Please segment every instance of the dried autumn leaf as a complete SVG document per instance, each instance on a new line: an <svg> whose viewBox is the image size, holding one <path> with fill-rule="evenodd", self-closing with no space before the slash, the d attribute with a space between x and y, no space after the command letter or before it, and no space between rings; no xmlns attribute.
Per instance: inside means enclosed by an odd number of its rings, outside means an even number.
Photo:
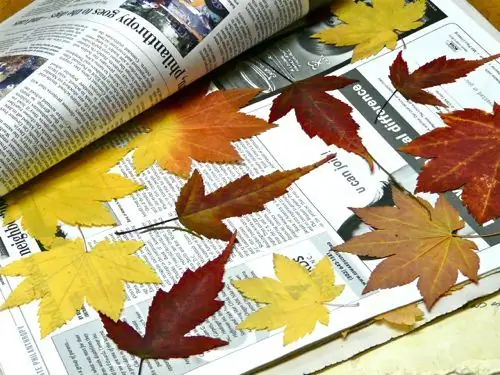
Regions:
<svg viewBox="0 0 500 375"><path fill-rule="evenodd" d="M342 245L338 246L335 250L363 256L386 257L374 270L363 293L379 289L390 288L407 284L419 278L417 286L421 293L428 308L432 307L439 297L455 284L459 271L474 282L478 279L479 257L473 250L477 249L475 243L455 235L456 231L464 227L464 223L459 217L458 213L444 197L440 196L434 208L425 200L407 195L393 187L393 198L397 207L388 206L352 209L363 221L378 230L354 238Z"/></svg>
<svg viewBox="0 0 500 375"><path fill-rule="evenodd" d="M141 173L156 162L162 168L183 178L188 178L191 168L192 160L203 162L234 163L239 162L241 158L231 142L254 136L274 127L264 120L239 112L239 109L249 103L260 91L256 89L239 89L213 92L207 95L203 87L196 92L185 95L177 96L174 101L159 104L152 110L145 112L134 121L149 131L138 136L129 144L135 151L133 158L136 171Z"/></svg>
<svg viewBox="0 0 500 375"><path fill-rule="evenodd" d="M188 270L184 273L179 282L172 287L169 292L158 290L151 305L146 325L145 335L141 336L134 328L127 323L120 320L116 322L101 313L100 316L108 335L117 345L120 349L144 359L161 359L184 358L204 352L228 344L224 340L203 336L186 335L204 321L222 308L224 302L217 300L217 296L224 286L222 279L224 274L224 268L232 252L235 241L235 235L233 235L229 243L220 256L194 271Z"/></svg>
<svg viewBox="0 0 500 375"><path fill-rule="evenodd" d="M50 247L56 238L58 224L63 223L76 226L101 226L116 225L116 220L111 211L106 207L105 202L124 197L143 188L142 186L120 175L107 172L114 166L131 150L123 148L94 151L83 151L73 156L12 192L5 197L7 208L4 220L7 223L20 219L23 227L30 235L42 242L45 246Z"/></svg>
<svg viewBox="0 0 500 375"><path fill-rule="evenodd" d="M92 251L87 252L83 240L79 239L74 241L58 239L55 243L55 247L50 251L38 253L12 263L0 270L0 275L9 276L22 276L27 277L9 296L0 309L2 310L22 305L41 298L39 310L39 320L42 337L47 335L73 318L82 307L85 301L94 308L117 320L120 315L126 297L123 282L148 283L160 283L161 281L152 268L141 259L131 256L143 246L142 241L130 241L114 242L102 241L95 246Z"/></svg>
<svg viewBox="0 0 500 375"><path fill-rule="evenodd" d="M211 193L206 195L202 176L196 169L182 189L176 204L176 210L179 220L184 226L197 233L206 237L223 240L230 240L232 233L221 220L228 218L257 212L265 209L264 204L269 202L286 193L287 189L297 180L311 171L331 160L332 156L328 156L322 160L309 166L286 171L279 171L253 179L249 175L245 175Z"/></svg>
<svg viewBox="0 0 500 375"><path fill-rule="evenodd" d="M355 61L369 57L378 53L385 47L392 49L396 49L399 33L415 29L424 24L419 20L424 17L426 9L426 0L418 0L408 3L404 0L374 0L369 4L362 1L356 2L352 0L345 0L341 1L334 1L331 7L331 12L337 16L344 24L334 26L312 36L318 38L321 42L341 46L347 46L356 45L352 61Z"/></svg>
<svg viewBox="0 0 500 375"><path fill-rule="evenodd" d="M461 199L475 218L481 224L500 216L500 105L495 104L493 114L477 109L467 109L440 115L448 127L438 128L422 136L405 146L401 150L413 155L431 159L424 167L418 178L417 191L442 192L453 190L463 187L463 192Z"/></svg>
<svg viewBox="0 0 500 375"><path fill-rule="evenodd" d="M358 133L359 126L352 117L352 107L326 92L331 91L353 84L357 81L348 78L332 76L322 77L313 77L306 80L296 82L284 90L273 102L270 114L269 121L274 122L281 118L294 109L298 122L309 137L319 136L327 145L334 145L365 158L373 168L373 160L364 146Z"/></svg>
<svg viewBox="0 0 500 375"><path fill-rule="evenodd" d="M326 304L339 296L344 291L344 285L335 285L335 275L331 262L327 256L310 272L303 266L285 256L274 254L274 264L277 280L272 278L253 278L241 280L233 280L233 284L245 297L267 305L249 316L236 328L252 330L274 330L285 326L284 339L284 345L289 344L313 332L317 322L328 325L330 312Z"/></svg>
<svg viewBox="0 0 500 375"><path fill-rule="evenodd" d="M423 318L424 314L422 310L418 306L418 304L414 304L405 306L386 313L379 315L373 319L380 321L384 321L392 325L398 326L413 327L417 322Z"/></svg>
<svg viewBox="0 0 500 375"><path fill-rule="evenodd" d="M434 95L423 90L431 87L454 82L458 79L464 77L476 69L485 64L500 57L500 54L477 60L466 60L462 58L456 59L448 59L445 55L433 60L422 66L410 74L408 66L402 55L401 50L390 68L390 78L393 85L405 98L414 102L426 105L443 106L447 106Z"/></svg>

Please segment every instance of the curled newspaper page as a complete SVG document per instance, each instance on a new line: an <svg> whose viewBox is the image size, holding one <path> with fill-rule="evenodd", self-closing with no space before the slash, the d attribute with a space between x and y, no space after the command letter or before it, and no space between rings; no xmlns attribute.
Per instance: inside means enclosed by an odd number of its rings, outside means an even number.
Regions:
<svg viewBox="0 0 500 375"><path fill-rule="evenodd" d="M198 78L299 19L310 10L309 0L209 0L205 1L183 0L129 0L83 1L37 0L29 7L0 25L0 196L32 178ZM312 0L313 8L330 0Z"/></svg>

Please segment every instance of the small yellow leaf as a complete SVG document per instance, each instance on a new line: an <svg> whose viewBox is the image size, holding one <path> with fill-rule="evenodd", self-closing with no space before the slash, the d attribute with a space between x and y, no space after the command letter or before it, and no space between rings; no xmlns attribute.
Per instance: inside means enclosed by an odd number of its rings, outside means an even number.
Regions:
<svg viewBox="0 0 500 375"><path fill-rule="evenodd" d="M0 5L0 22L2 22L16 13L31 3L34 0L2 0L2 2Z"/></svg>
<svg viewBox="0 0 500 375"><path fill-rule="evenodd" d="M413 327L416 323L418 321L422 319L424 315L423 311L419 308L417 304L413 304L411 305L405 306L389 312L379 315L373 319L380 321L384 321L392 325L399 327L403 326L407 328Z"/></svg>
<svg viewBox="0 0 500 375"><path fill-rule="evenodd" d="M419 20L424 17L426 9L426 0L419 0L408 3L404 0L373 0L370 5L362 1L356 2L352 0L334 1L330 9L343 23L313 35L314 38L318 38L321 42L343 46L356 45L352 61L355 61L375 55L385 47L392 49L396 48L398 37L398 33L408 31L419 27L424 24Z"/></svg>
<svg viewBox="0 0 500 375"><path fill-rule="evenodd" d="M0 309L2 310L22 305L40 298L39 319L42 337L48 335L74 317L78 310L82 308L85 301L97 310L115 320L119 319L125 299L124 282L149 283L160 283L161 281L152 268L141 259L133 256L144 244L140 241L126 241L113 243L106 241L98 243L91 252L87 252L83 240L79 239L73 241L58 239L53 249L47 252L41 252L12 263L0 270L0 274L6 276L25 276L26 278L9 296Z"/></svg>
<svg viewBox="0 0 500 375"><path fill-rule="evenodd" d="M344 339L348 338L346 337L352 332L348 329L344 330L340 332L342 338Z"/></svg>
<svg viewBox="0 0 500 375"><path fill-rule="evenodd" d="M7 206L4 221L9 223L22 218L21 224L27 232L47 246L51 246L56 237L57 227L60 222L70 225L87 226L99 226L116 225L116 220L111 211L106 207L105 202L128 195L142 188L142 186L122 176L107 172L115 165L131 150L124 148L88 152L83 151L61 163L7 195L5 199Z"/></svg>
<svg viewBox="0 0 500 375"><path fill-rule="evenodd" d="M284 345L289 344L312 332L318 321L325 325L329 325L329 310L324 304L338 297L344 289L344 285L335 285L335 275L330 260L326 257L320 261L312 272L308 272L305 268L296 262L282 255L274 254L274 261L275 270L278 280L266 277L241 280L234 280L233 284L245 297L266 305L246 318L238 327L239 329L262 330L272 330L285 327L284 338Z"/></svg>

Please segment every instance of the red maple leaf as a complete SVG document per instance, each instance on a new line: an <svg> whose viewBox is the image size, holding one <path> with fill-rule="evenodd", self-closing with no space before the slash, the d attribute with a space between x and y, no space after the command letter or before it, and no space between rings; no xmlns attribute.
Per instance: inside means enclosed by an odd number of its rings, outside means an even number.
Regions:
<svg viewBox="0 0 500 375"><path fill-rule="evenodd" d="M467 109L440 115L448 126L436 129L418 138L401 149L403 151L416 156L432 159L424 167L418 179L417 191L437 192L443 192L457 189L463 186L462 200L479 223L483 223L500 216L500 105L495 104L493 114L477 109Z"/></svg>
<svg viewBox="0 0 500 375"><path fill-rule="evenodd" d="M365 158L373 168L373 162L369 153L363 145L358 133L359 126L352 117L352 108L347 104L327 93L327 91L332 91L352 84L357 81L343 77L329 76L327 77L315 77L296 82L287 88L274 100L270 115L269 122L275 122L295 108L296 117L303 130L311 137L318 136L328 145L334 145Z"/></svg>
<svg viewBox="0 0 500 375"><path fill-rule="evenodd" d="M234 246L236 235L234 234L226 248L220 256L194 271L187 270L178 282L167 292L159 289L151 305L146 325L145 335L141 336L136 330L127 323L120 320L116 322L104 315L99 314L110 339L114 341L120 349L137 356L142 359L161 359L184 358L204 352L228 344L225 340L203 336L185 336L192 330L219 310L225 303L215 299L224 286L222 279L225 265L231 254Z"/></svg>
<svg viewBox="0 0 500 375"><path fill-rule="evenodd" d="M462 58L456 59L448 59L445 55L433 60L422 66L410 74L407 63L403 58L401 50L390 68L390 80L398 92L402 94L405 98L414 102L426 105L442 106L446 107L446 105L434 95L428 92L423 89L454 82L458 79L464 77L482 65L498 58L500 54L477 60L466 60Z"/></svg>

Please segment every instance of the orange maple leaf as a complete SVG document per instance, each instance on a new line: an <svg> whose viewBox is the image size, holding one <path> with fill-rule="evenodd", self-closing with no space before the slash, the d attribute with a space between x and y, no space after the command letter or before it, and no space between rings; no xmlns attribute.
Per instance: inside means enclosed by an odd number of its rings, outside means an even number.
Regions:
<svg viewBox="0 0 500 375"><path fill-rule="evenodd" d="M378 316L374 318L377 321L384 321L390 325L396 328L401 328L406 329L411 328L420 320L424 318L424 313L418 306L416 303L411 305L406 306L387 312Z"/></svg>
<svg viewBox="0 0 500 375"><path fill-rule="evenodd" d="M500 105L495 104L493 114L477 109L467 109L440 115L448 126L436 129L418 138L401 149L403 151L416 156L433 159L424 166L418 180L417 191L438 192L443 192L457 189L463 186L463 193L461 198L476 220L481 224L500 216Z"/></svg>
<svg viewBox="0 0 500 375"><path fill-rule="evenodd" d="M256 89L239 89L214 92L205 96L204 86L193 93L188 91L156 107L140 116L134 122L149 131L139 135L130 143L130 147L135 148L133 158L136 171L141 173L156 162L162 168L183 178L187 178L190 172L192 160L203 162L236 163L240 161L241 157L231 143L246 138L254 136L274 127L274 125L250 115L238 112L240 108L248 104L260 91Z"/></svg>
<svg viewBox="0 0 500 375"><path fill-rule="evenodd" d="M458 276L458 270L473 281L478 281L479 257L473 250L477 249L475 243L460 237L454 233L464 227L464 223L459 217L458 213L442 194L439 198L434 208L425 200L407 195L393 187L393 197L397 207L388 206L352 209L363 221L378 230L354 238L346 243L337 247L337 251L375 257L387 257L373 271L364 292L405 285L419 278L417 286L421 293L428 308L432 307L439 297L454 285Z"/></svg>

